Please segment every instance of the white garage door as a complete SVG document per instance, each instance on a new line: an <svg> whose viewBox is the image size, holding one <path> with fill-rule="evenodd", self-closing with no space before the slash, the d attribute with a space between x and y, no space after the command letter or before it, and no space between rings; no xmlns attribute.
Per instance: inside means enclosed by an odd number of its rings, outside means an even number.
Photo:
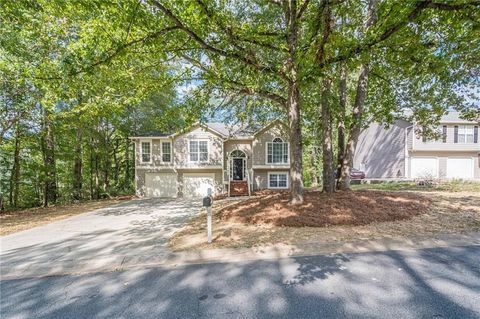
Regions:
<svg viewBox="0 0 480 319"><path fill-rule="evenodd" d="M183 193L184 197L202 197L206 196L209 188L210 188L213 194L215 193L214 182L215 178L215 174L211 173L212 174L206 173L184 173L183 177L184 189Z"/></svg>
<svg viewBox="0 0 480 319"><path fill-rule="evenodd" d="M417 178L438 177L438 162L437 158L427 157L411 157L411 178Z"/></svg>
<svg viewBox="0 0 480 319"><path fill-rule="evenodd" d="M447 158L447 178L461 178L468 179L473 178L473 168L474 162L472 158Z"/></svg>
<svg viewBox="0 0 480 319"><path fill-rule="evenodd" d="M177 197L177 175L173 173L146 173L145 177L146 197Z"/></svg>

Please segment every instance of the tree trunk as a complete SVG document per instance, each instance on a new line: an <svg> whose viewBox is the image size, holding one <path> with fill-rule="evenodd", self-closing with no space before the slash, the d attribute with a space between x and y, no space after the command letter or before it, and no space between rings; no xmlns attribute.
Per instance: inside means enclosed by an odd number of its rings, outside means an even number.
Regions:
<svg viewBox="0 0 480 319"><path fill-rule="evenodd" d="M130 167L129 154L130 142L129 138L125 138L125 173L124 190L125 190L129 188L130 180Z"/></svg>
<svg viewBox="0 0 480 319"><path fill-rule="evenodd" d="M77 127L76 134L75 157L74 161L73 180L73 195L74 199L78 200L82 199L82 189L83 185L82 181L83 171L83 151L82 147L83 137L83 133L81 127Z"/></svg>
<svg viewBox="0 0 480 319"><path fill-rule="evenodd" d="M49 113L45 108L43 111L42 144L42 149L44 165L44 206L46 207L50 203L56 203L57 197L56 168L55 153L55 143L53 134L51 121L49 117Z"/></svg>
<svg viewBox="0 0 480 319"><path fill-rule="evenodd" d="M17 122L15 130L15 140L14 159L10 181L10 189L9 198L10 206L17 208L18 206L19 185L20 171L20 130Z"/></svg>
<svg viewBox="0 0 480 319"><path fill-rule="evenodd" d="M115 138L115 146L113 152L113 160L115 165L114 176L115 187L118 189L119 185L119 158L117 153L119 148L119 139L117 138Z"/></svg>
<svg viewBox="0 0 480 319"><path fill-rule="evenodd" d="M298 78L298 65L297 60L298 38L299 29L297 11L297 0L284 1L285 19L287 23L286 37L289 55L285 64L286 73L288 77L288 94L286 106L288 114L289 127L290 131L290 149L291 158L290 162L291 200L291 204L299 204L303 203L303 184L302 145L301 119L300 110L300 92Z"/></svg>
<svg viewBox="0 0 480 319"><path fill-rule="evenodd" d="M288 100L287 105L289 112L290 143L291 147L291 166L290 170L291 184L291 204L299 204L303 202L303 190L302 167L302 138L300 118L300 108L299 104L300 96L298 86L295 84L291 84L289 88Z"/></svg>
<svg viewBox="0 0 480 319"><path fill-rule="evenodd" d="M346 137L345 126L345 120L347 108L347 77L346 68L344 64L342 64L340 72L339 92L340 98L340 106L338 122L338 133L337 142L338 146L337 163L337 168L336 175L339 182L336 188L339 188L343 163L343 161L345 154L345 141Z"/></svg>
<svg viewBox="0 0 480 319"><path fill-rule="evenodd" d="M318 165L318 157L319 155L317 146L312 146L311 152L310 155L311 175L312 183L312 187L318 187L320 184L320 179ZM317 134L313 135L317 137Z"/></svg>
<svg viewBox="0 0 480 319"><path fill-rule="evenodd" d="M352 115L352 122L349 129L349 136L346 147L345 155L342 164L342 169L339 184L339 188L342 190L349 190L351 181L350 174L353 162L357 141L362 129L363 124L362 120L363 118L365 99L366 99L368 84L369 64L364 62L361 66L357 84L356 95ZM378 0L369 0L368 17L364 28L367 30L376 22L376 11Z"/></svg>
<svg viewBox="0 0 480 319"><path fill-rule="evenodd" d="M335 181L333 165L332 121L332 116L331 109L329 101L329 97L331 88L331 81L329 78L325 78L322 83L321 104L322 130L323 144L322 143L323 161L323 187L322 185L323 192L329 193L333 193L335 190Z"/></svg>
<svg viewBox="0 0 480 319"><path fill-rule="evenodd" d="M100 198L100 194L99 177L99 156L97 152L95 155L95 195L96 193L95 198L98 199Z"/></svg>
<svg viewBox="0 0 480 319"><path fill-rule="evenodd" d="M93 200L94 198L93 179L94 172L93 169L93 138L91 138L90 141L90 145L89 150L90 150L89 154L90 160L89 159L90 166L89 164L90 178L90 199Z"/></svg>

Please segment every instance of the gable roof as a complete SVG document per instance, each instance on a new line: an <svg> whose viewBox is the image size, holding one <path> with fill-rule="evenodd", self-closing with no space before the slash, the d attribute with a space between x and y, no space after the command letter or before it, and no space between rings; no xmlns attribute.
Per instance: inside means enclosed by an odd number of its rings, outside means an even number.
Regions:
<svg viewBox="0 0 480 319"><path fill-rule="evenodd" d="M275 119L255 132L254 133L253 135L255 136L260 133L271 127L271 126L275 124L280 123L280 124L285 126L285 124L279 119Z"/></svg>
<svg viewBox="0 0 480 319"><path fill-rule="evenodd" d="M157 132L152 132L149 134L142 134L130 138L139 138L143 137L158 138L173 138L177 136L185 134L189 132L194 128L201 127L223 138L236 139L234 138L247 139L252 138L259 133L267 129L275 123L279 123L284 124L279 120L277 119L272 121L266 125L262 127L249 127L245 125L233 124L227 124L220 122L211 122L203 123L197 122L186 128L176 133L168 134Z"/></svg>

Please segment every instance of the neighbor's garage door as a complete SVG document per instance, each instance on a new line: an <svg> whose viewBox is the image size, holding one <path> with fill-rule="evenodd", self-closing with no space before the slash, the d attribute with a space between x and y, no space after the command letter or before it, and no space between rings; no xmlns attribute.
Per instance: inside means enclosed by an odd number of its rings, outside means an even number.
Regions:
<svg viewBox="0 0 480 319"><path fill-rule="evenodd" d="M177 197L177 174L171 173L146 173L145 177L146 195L148 197Z"/></svg>
<svg viewBox="0 0 480 319"><path fill-rule="evenodd" d="M473 158L447 158L447 178L463 178L468 179L473 178L474 170L474 163Z"/></svg>
<svg viewBox="0 0 480 319"><path fill-rule="evenodd" d="M215 174L211 173L183 173L183 185L184 183L183 193L184 197L201 197L206 196L209 188L210 188L213 194L215 193L214 184Z"/></svg>
<svg viewBox="0 0 480 319"><path fill-rule="evenodd" d="M437 177L438 177L438 162L437 158L427 157L411 157L411 177L414 178Z"/></svg>

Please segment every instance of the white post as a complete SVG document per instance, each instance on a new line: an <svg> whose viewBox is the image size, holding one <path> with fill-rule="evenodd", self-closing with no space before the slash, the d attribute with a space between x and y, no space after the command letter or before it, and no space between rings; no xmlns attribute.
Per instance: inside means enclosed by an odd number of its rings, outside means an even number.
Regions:
<svg viewBox="0 0 480 319"><path fill-rule="evenodd" d="M211 207L207 207L207 239L208 243L211 243L212 241L212 213Z"/></svg>
<svg viewBox="0 0 480 319"><path fill-rule="evenodd" d="M208 243L211 243L212 241L212 210L211 206L209 206L205 209L207 209L207 239ZM207 191L207 196L211 197L212 196L212 192L211 188L208 188Z"/></svg>

